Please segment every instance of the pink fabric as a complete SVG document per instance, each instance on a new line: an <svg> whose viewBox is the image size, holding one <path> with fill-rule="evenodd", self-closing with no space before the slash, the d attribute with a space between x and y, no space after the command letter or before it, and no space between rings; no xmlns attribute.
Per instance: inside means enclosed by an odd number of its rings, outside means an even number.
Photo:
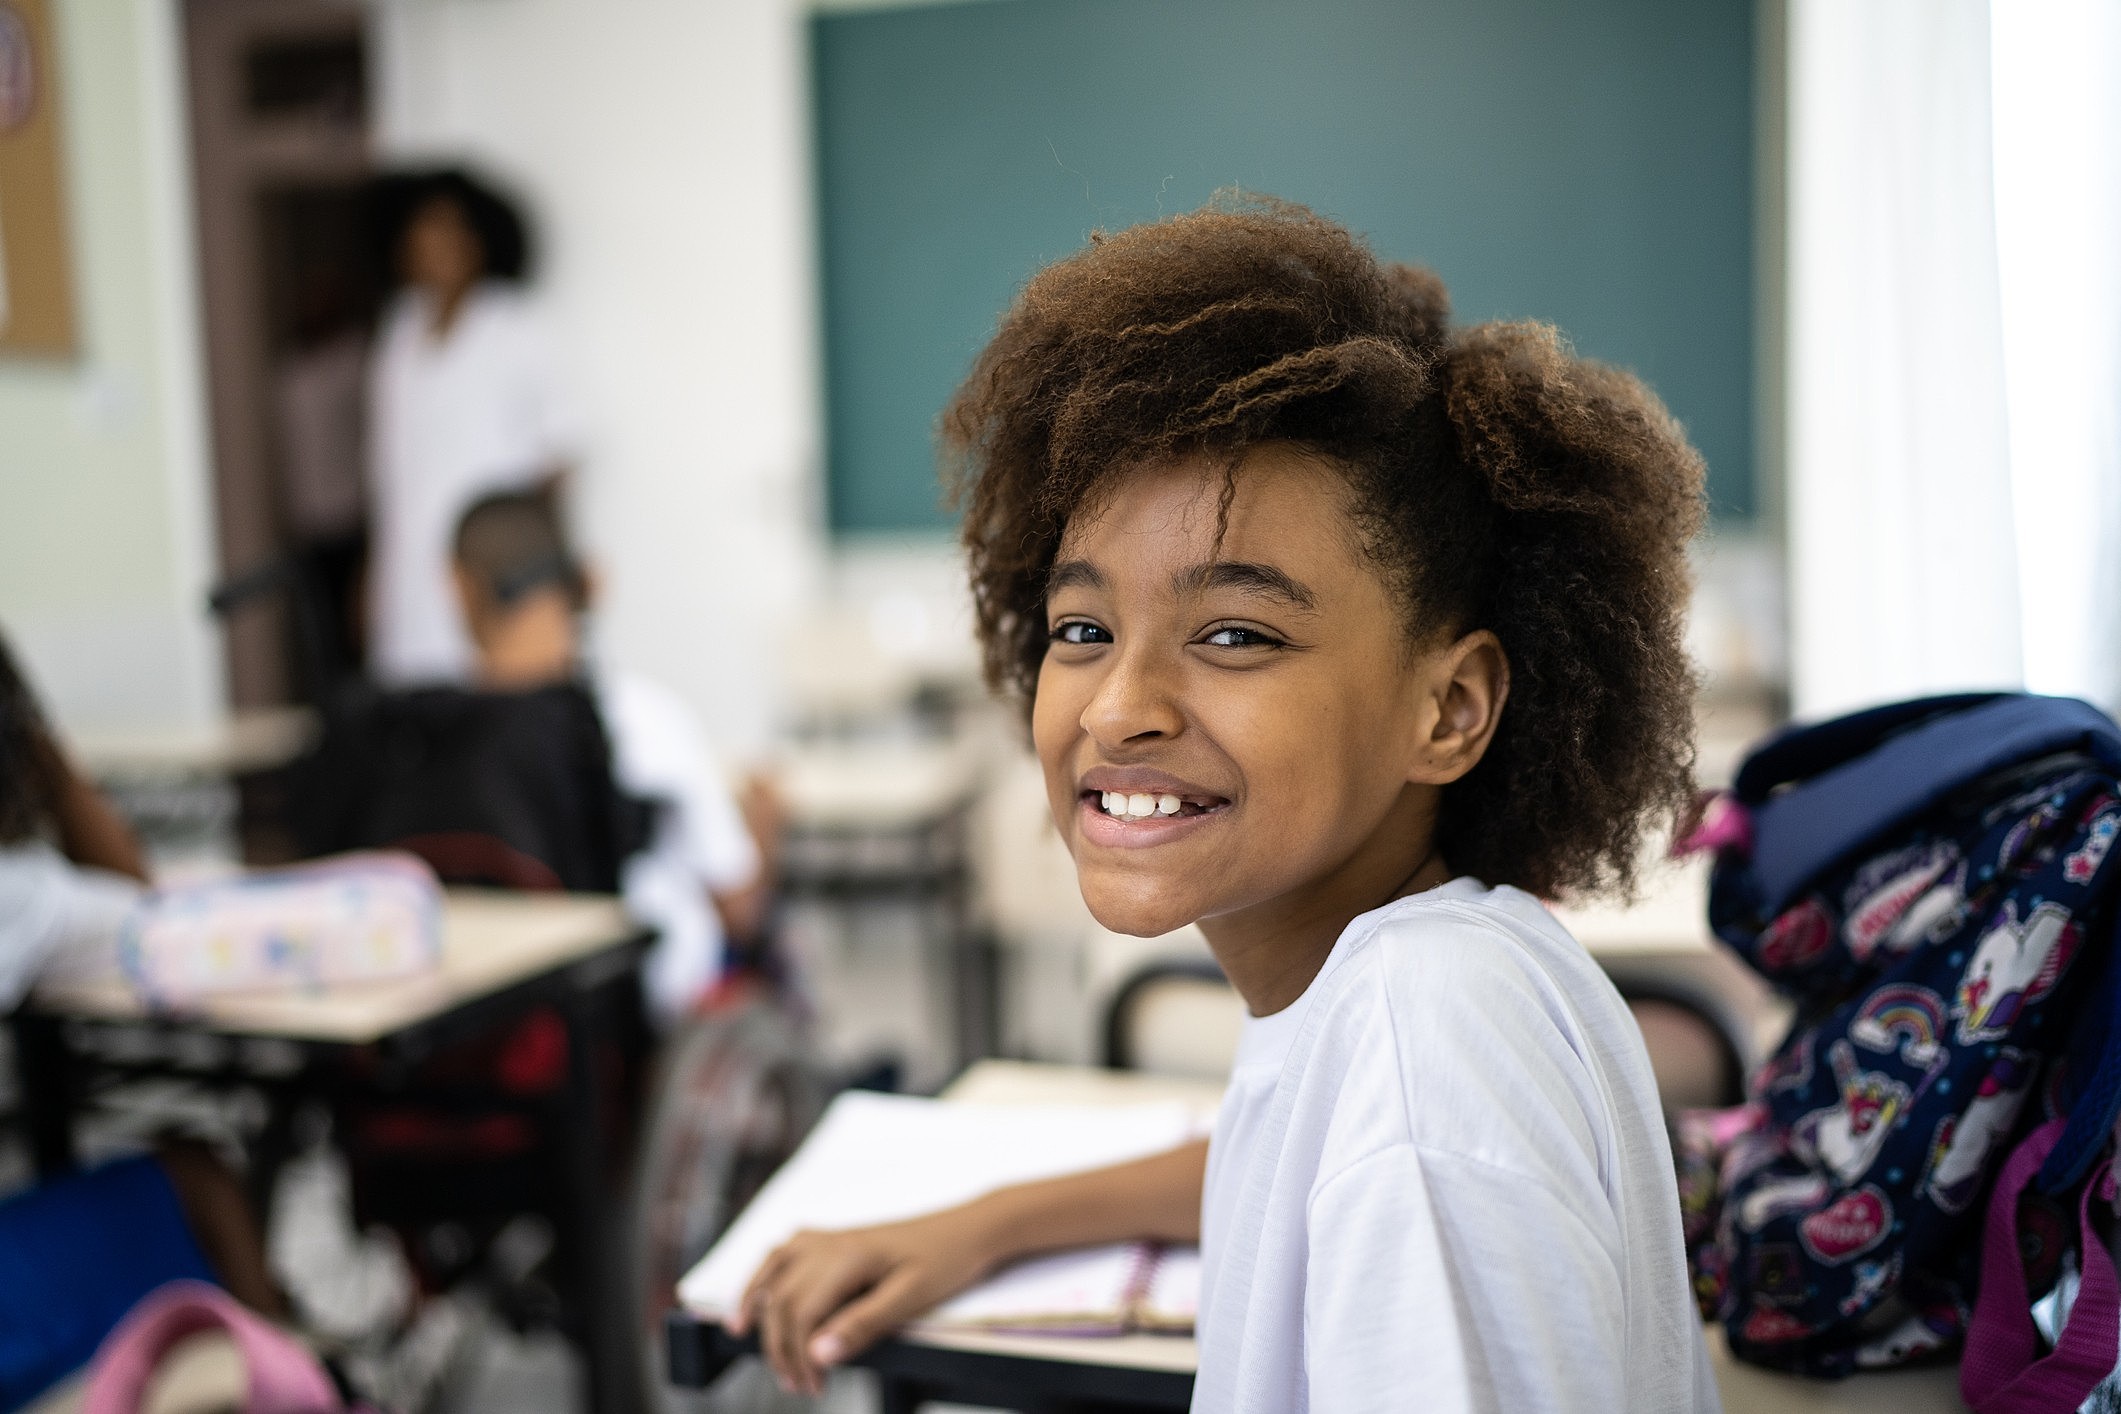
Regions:
<svg viewBox="0 0 2121 1414"><path fill-rule="evenodd" d="M237 1346L248 1375L246 1414L340 1414L344 1408L333 1381L303 1346L211 1285L189 1280L168 1283L143 1298L105 1340L94 1361L83 1405L83 1414L138 1414L153 1376L172 1347L190 1335L218 1328L226 1330Z"/></svg>
<svg viewBox="0 0 2121 1414"><path fill-rule="evenodd" d="M2090 1223L2090 1205L2095 1193L2106 1196L2113 1178L2103 1161L2085 1186L2080 1203L2081 1285L2053 1352L2040 1358L2018 1242L2017 1207L2019 1196L2061 1136L2066 1121L2057 1118L2036 1128L2009 1157L1991 1195L1984 1230L1981 1286L1966 1341L1960 1380L1962 1396L1976 1414L2063 1414L2077 1409L2114 1368L2121 1345L2121 1285L2108 1252Z"/></svg>
<svg viewBox="0 0 2121 1414"><path fill-rule="evenodd" d="M1672 854L1677 859L1705 852L1721 853L1732 852L1749 858L1753 849L1754 833L1750 815L1743 805L1726 792L1710 796L1694 829L1672 846Z"/></svg>

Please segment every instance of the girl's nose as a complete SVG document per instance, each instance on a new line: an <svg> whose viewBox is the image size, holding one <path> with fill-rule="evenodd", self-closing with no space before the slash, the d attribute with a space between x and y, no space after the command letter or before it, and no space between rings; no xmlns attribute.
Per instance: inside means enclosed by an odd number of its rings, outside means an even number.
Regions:
<svg viewBox="0 0 2121 1414"><path fill-rule="evenodd" d="M1173 690L1178 679L1174 665L1157 661L1148 651L1118 653L1081 716L1081 725L1086 733L1107 749L1177 736L1183 728L1184 718Z"/></svg>

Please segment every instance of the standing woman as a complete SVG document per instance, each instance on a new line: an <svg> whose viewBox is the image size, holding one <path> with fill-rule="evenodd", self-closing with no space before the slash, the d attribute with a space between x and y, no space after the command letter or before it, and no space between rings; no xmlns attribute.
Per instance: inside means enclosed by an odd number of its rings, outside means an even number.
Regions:
<svg viewBox="0 0 2121 1414"><path fill-rule="evenodd" d="M578 432L551 344L523 289L531 251L523 218L509 201L463 169L448 169L385 178L378 186L379 236L398 288L383 317L371 380L372 557L367 596L371 672L390 685L463 680L468 675L472 649L450 577L450 537L458 517L475 499L492 492L545 486L556 492L578 451Z"/></svg>

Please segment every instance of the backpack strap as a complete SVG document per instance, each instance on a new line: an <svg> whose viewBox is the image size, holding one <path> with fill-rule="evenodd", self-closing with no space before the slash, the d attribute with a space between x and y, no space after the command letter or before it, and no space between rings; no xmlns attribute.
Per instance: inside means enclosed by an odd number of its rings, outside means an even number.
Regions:
<svg viewBox="0 0 2121 1414"><path fill-rule="evenodd" d="M184 1338L219 1327L235 1341L248 1376L247 1414L339 1414L343 1407L337 1388L309 1351L294 1339L241 1306L218 1288L191 1279L167 1283L141 1299L105 1340L96 1357L82 1404L83 1414L139 1414L149 1383L169 1351Z"/></svg>
<svg viewBox="0 0 2121 1414"><path fill-rule="evenodd" d="M1779 913L1821 872L1890 828L1940 802L1962 786L2005 767L2063 751L2080 750L2113 769L2121 770L2121 730L2108 715L2079 700L2021 694L1985 694L1921 699L1864 712L1779 736L1747 758L1733 791L1752 816L1751 900L1762 918Z"/></svg>
<svg viewBox="0 0 2121 1414"><path fill-rule="evenodd" d="M1991 1195L1984 1226L1981 1284L1966 1340L1960 1375L1961 1395L1977 1414L2030 1414L2077 1409L2114 1369L2121 1344L2121 1285L2110 1256L2090 1221L2090 1206L2096 1193L2111 1189L2112 1175L2102 1166L2084 1188L2079 1204L2081 1284L2052 1352L2040 1358L2020 1251L2017 1213L2019 1196L2063 1133L2064 1121L2052 1119L2035 1129L2008 1158Z"/></svg>
<svg viewBox="0 0 2121 1414"><path fill-rule="evenodd" d="M2117 1120L2121 1120L2121 955L2117 955L2116 944L2121 944L2121 918L2108 923L2115 935L2105 948L2097 999L2079 1012L2066 1069L2069 1086L2066 1127L2044 1162L2035 1181L2040 1191L2054 1195L2074 1186L2113 1139Z"/></svg>

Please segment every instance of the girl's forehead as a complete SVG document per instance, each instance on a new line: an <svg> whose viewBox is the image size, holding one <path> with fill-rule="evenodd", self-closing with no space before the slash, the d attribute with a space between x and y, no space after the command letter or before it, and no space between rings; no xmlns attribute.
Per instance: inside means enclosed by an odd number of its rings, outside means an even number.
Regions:
<svg viewBox="0 0 2121 1414"><path fill-rule="evenodd" d="M1251 449L1238 460L1201 454L1117 473L1068 519L1058 547L1057 560L1119 556L1128 559L1258 558L1265 554L1337 559L1359 553L1345 477L1335 468L1301 447L1276 443Z"/></svg>

